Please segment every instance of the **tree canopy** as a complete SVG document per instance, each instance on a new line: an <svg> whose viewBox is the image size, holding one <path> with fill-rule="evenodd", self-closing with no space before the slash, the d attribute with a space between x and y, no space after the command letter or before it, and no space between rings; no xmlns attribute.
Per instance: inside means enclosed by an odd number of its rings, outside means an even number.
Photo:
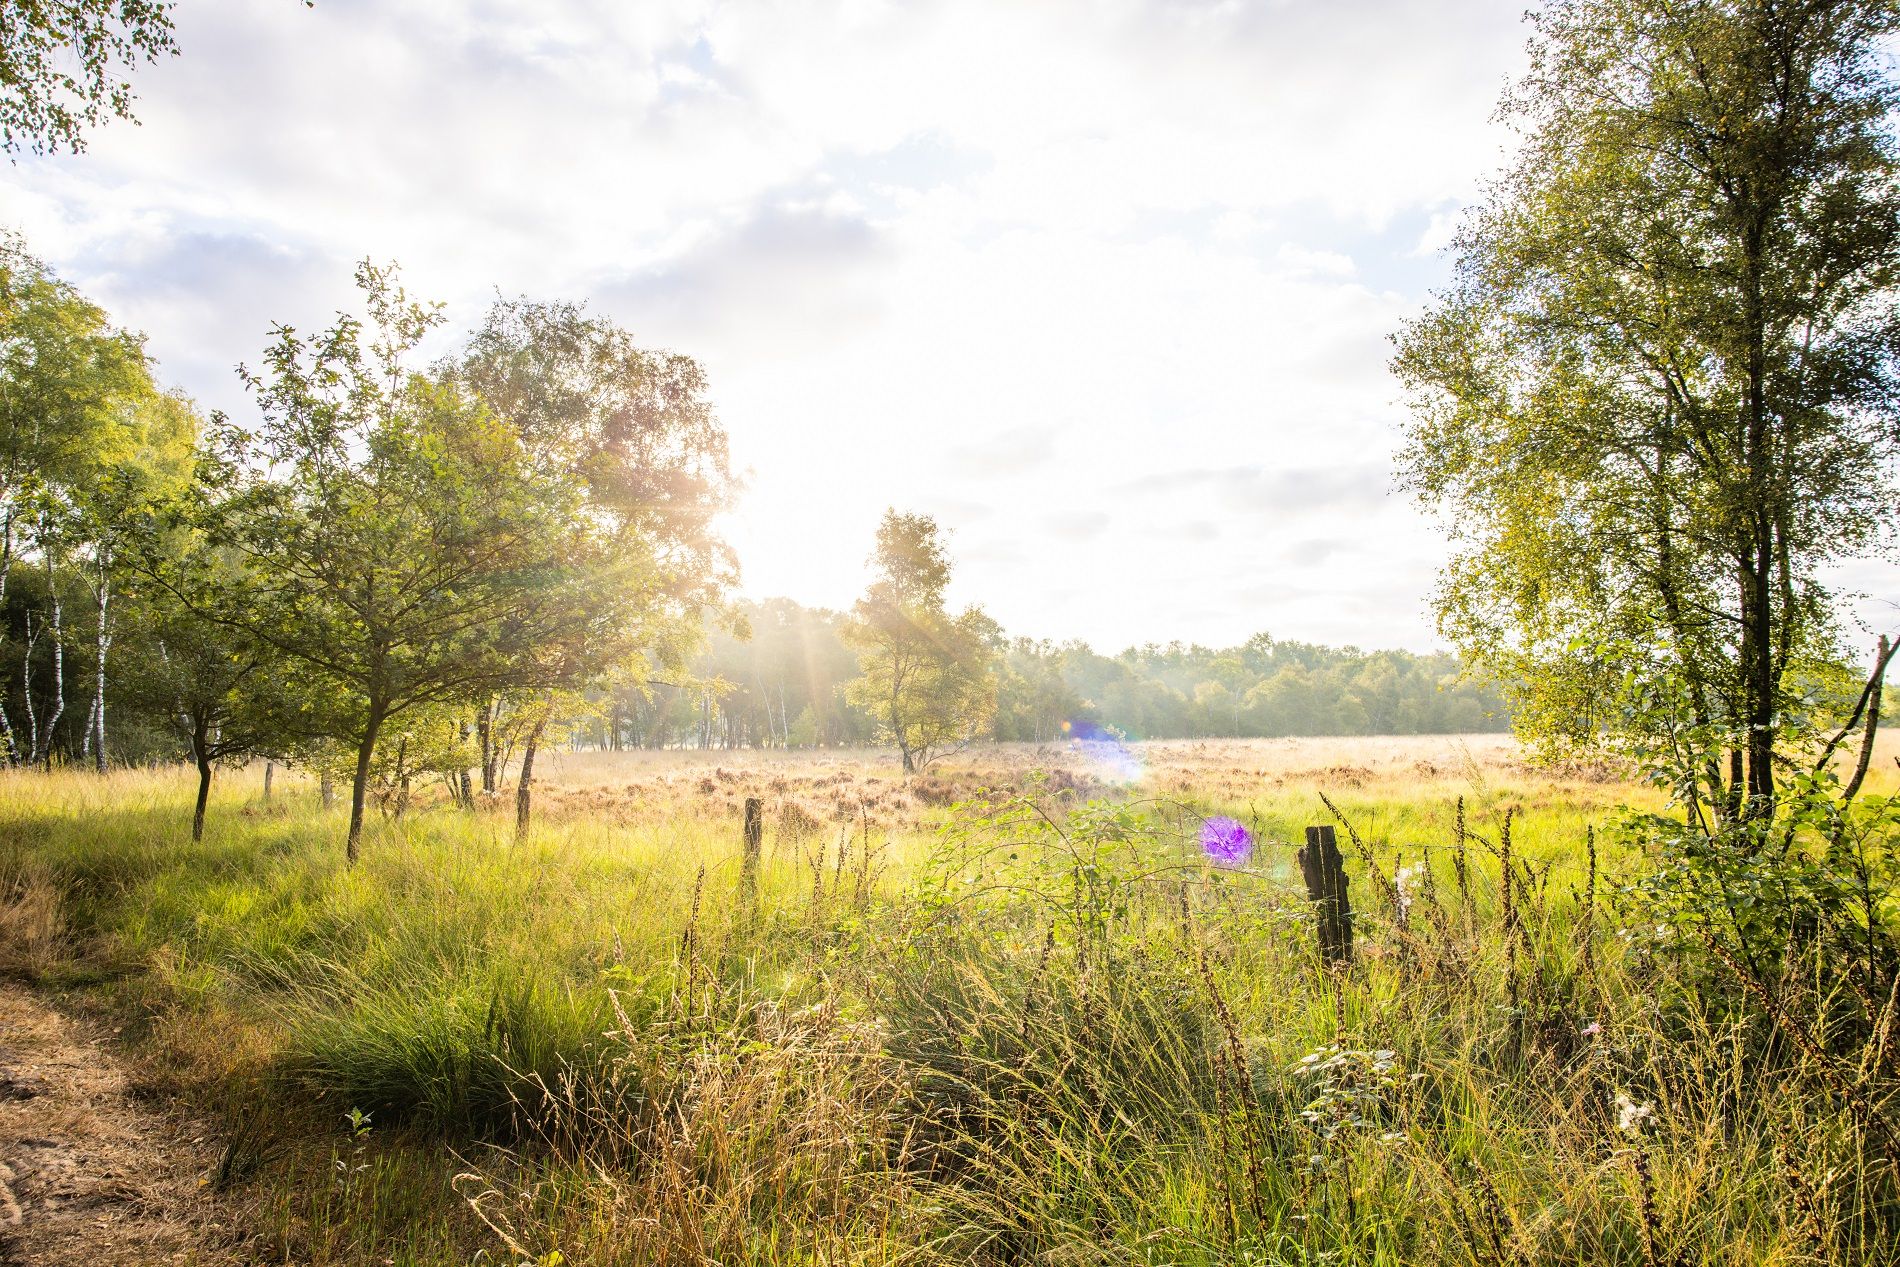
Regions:
<svg viewBox="0 0 1900 1267"><path fill-rule="evenodd" d="M859 649L862 675L848 686L848 697L875 717L881 734L897 745L906 773L924 767L937 756L968 744L983 733L996 704L991 674L999 629L974 605L953 618L944 607L951 567L934 518L888 510L879 526L872 564L875 576L846 629L846 640Z"/></svg>
<svg viewBox="0 0 1900 1267"><path fill-rule="evenodd" d="M130 119L134 97L127 75L134 65L176 53L170 0L7 0L0 12L0 150L44 152L84 149L86 131L113 117Z"/></svg>
<svg viewBox="0 0 1900 1267"><path fill-rule="evenodd" d="M407 359L439 314L407 298L390 271L364 264L357 275L370 313L369 346L359 319L347 315L311 340L280 326L261 374L249 375L262 419L248 430L225 422L214 430L191 519L207 540L241 560L241 575L209 577L177 566L160 573L170 591L207 620L238 631L296 661L315 682L313 728L349 740L356 753L348 847L355 858L376 742L386 721L422 705L475 700L508 689L548 689L578 681L628 652L638 629L631 610L657 565L586 515L581 490L532 456L520 435L459 385L422 374Z"/></svg>
<svg viewBox="0 0 1900 1267"><path fill-rule="evenodd" d="M1524 139L1519 155L1457 235L1455 283L1399 335L1395 369L1410 390L1414 417L1400 469L1406 484L1446 516L1458 547L1437 602L1441 631L1512 691L1526 733L1551 745L1593 742L1620 729L1615 683L1634 662L1664 674L1699 728L1717 737L1701 795L1734 812L1772 799L1777 749L1797 723L1800 683L1840 656L1827 566L1881 547L1893 521L1900 197L1890 113L1897 101L1882 49L1900 18L1889 4L1722 0L1663 6L1628 0L1557 0L1536 13L1531 71L1503 108Z"/></svg>
<svg viewBox="0 0 1900 1267"><path fill-rule="evenodd" d="M94 652L102 666L108 645L109 564L128 505L183 476L197 421L188 403L158 392L141 339L114 326L106 314L29 253L18 237L0 236L0 609L18 614L0 625L0 658L8 661L7 688L0 688L0 738L10 762L49 762L66 706L64 661L69 640L65 609L78 563L93 592L96 620ZM16 565L24 563L40 572L31 601L7 603ZM104 741L103 667L85 732L87 746Z"/></svg>

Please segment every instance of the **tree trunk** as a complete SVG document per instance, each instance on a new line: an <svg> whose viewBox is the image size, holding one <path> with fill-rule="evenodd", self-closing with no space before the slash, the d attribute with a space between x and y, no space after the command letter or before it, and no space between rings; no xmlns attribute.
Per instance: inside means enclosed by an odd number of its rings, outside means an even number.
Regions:
<svg viewBox="0 0 1900 1267"><path fill-rule="evenodd" d="M459 804L464 808L471 808L473 804L472 771L465 767L458 771L456 782L456 793ZM471 725L465 717L458 723L458 740L465 745L471 734Z"/></svg>
<svg viewBox="0 0 1900 1267"><path fill-rule="evenodd" d="M899 705L903 680L903 672L900 666L893 666L891 695L889 705L889 717L891 731L900 749L903 773L910 774L914 772L914 762L905 726L902 720Z"/></svg>
<svg viewBox="0 0 1900 1267"><path fill-rule="evenodd" d="M492 699L485 703L476 721L481 763L481 791L488 796L496 795L498 778L494 729L496 702Z"/></svg>
<svg viewBox="0 0 1900 1267"><path fill-rule="evenodd" d="M54 698L50 713L43 726L44 744L43 763L48 772L52 770L56 730L65 708L63 642L63 609L58 594L57 579L50 559L48 567L54 685Z"/></svg>
<svg viewBox="0 0 1900 1267"><path fill-rule="evenodd" d="M26 615L25 643L21 672L23 700L27 726L27 738L28 748L25 764L30 765L39 762L41 741L37 709L32 690L32 657L39 637L30 609Z"/></svg>
<svg viewBox="0 0 1900 1267"><path fill-rule="evenodd" d="M536 752L547 721L545 715L537 720L526 738L516 792L516 818L515 839L518 844L526 837L531 817L533 770Z"/></svg>
<svg viewBox="0 0 1900 1267"><path fill-rule="evenodd" d="M372 704L359 745L353 782L351 811L346 844L346 858L349 865L354 866L359 856L368 780L377 738L383 719L383 705L379 702Z"/></svg>
<svg viewBox="0 0 1900 1267"><path fill-rule="evenodd" d="M1776 682L1774 672L1771 568L1766 542L1756 542L1741 579L1744 589L1741 606L1743 626L1741 642L1746 765L1746 797L1741 810L1744 818L1766 817L1772 811L1775 793L1774 775Z"/></svg>
<svg viewBox="0 0 1900 1267"><path fill-rule="evenodd" d="M274 761L267 759L263 779L263 798L267 803L272 797L274 772Z"/></svg>
<svg viewBox="0 0 1900 1267"><path fill-rule="evenodd" d="M1756 570L1756 609L1759 614L1754 663L1751 667L1754 678L1752 694L1755 714L1750 719L1750 762L1751 794L1755 801L1754 813L1763 816L1772 811L1775 795L1774 759L1777 746L1775 724L1779 682L1775 667L1774 617L1771 595L1772 580L1769 561L1764 557Z"/></svg>
<svg viewBox="0 0 1900 1267"><path fill-rule="evenodd" d="M202 838L209 793L211 788L213 767L208 752L208 726L202 722L195 722L190 736L192 753L199 775L199 781L192 827L192 840L198 843Z"/></svg>
<svg viewBox="0 0 1900 1267"><path fill-rule="evenodd" d="M1742 607L1744 698L1747 709L1748 798L1744 813L1748 818L1767 817L1774 808L1775 714L1779 683L1775 665L1775 625L1772 601L1772 569L1776 552L1771 499L1776 465L1769 425L1767 357L1768 334L1764 295L1769 220L1779 212L1771 205L1756 207L1743 239L1743 319L1747 337L1743 433L1749 500L1747 566ZM1793 612L1786 612L1782 619L1793 620Z"/></svg>
<svg viewBox="0 0 1900 1267"><path fill-rule="evenodd" d="M1869 685L1863 739L1854 774L1843 794L1843 800L1850 801L1858 794L1869 768L1878 729L1884 682L1884 675L1891 652L1888 636L1882 634L1879 639L1875 670Z"/></svg>
<svg viewBox="0 0 1900 1267"><path fill-rule="evenodd" d="M197 762L199 779L192 829L192 838L195 843L202 839L209 793L211 788L213 773L213 767L209 761L201 757Z"/></svg>
<svg viewBox="0 0 1900 1267"><path fill-rule="evenodd" d="M323 810L328 811L334 808L335 798L333 774L326 766L320 773L320 803Z"/></svg>
<svg viewBox="0 0 1900 1267"><path fill-rule="evenodd" d="M96 771L105 774L108 767L106 747L106 710L107 658L111 641L109 630L109 579L107 559L102 552L99 564L99 579L96 591L95 670L95 686L91 722L91 740Z"/></svg>
<svg viewBox="0 0 1900 1267"><path fill-rule="evenodd" d="M0 524L0 612L4 612L4 600L13 557L12 538L12 512L9 508ZM0 693L0 739L4 740L6 762L10 765L18 765L20 757L11 721L5 705L4 693ZM4 636L7 631L5 624L0 624L0 649L4 648Z"/></svg>

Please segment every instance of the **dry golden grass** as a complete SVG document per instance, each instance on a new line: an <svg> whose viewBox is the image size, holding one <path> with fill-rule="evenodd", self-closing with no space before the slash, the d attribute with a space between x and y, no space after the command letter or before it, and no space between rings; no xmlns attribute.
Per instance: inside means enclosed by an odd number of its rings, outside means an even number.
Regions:
<svg viewBox="0 0 1900 1267"><path fill-rule="evenodd" d="M0 942L20 957L13 970L86 989L125 1017L152 1074L229 1118L228 1183L256 1260L343 1264L516 1262L675 1263L1229 1262L1474 1263L1814 1262L1809 1242L1853 1249L1872 1242L1861 1197L1793 1220L1795 1184L1877 1180L1833 1085L1709 1002L1712 983L1627 893L1657 862L1641 836L1608 828L1619 805L1659 805L1659 795L1602 767L1534 768L1506 736L1147 742L1120 753L1080 746L985 746L905 780L891 754L859 751L556 752L540 762L535 829L517 842L507 798L471 814L434 795L403 820L376 818L355 869L342 865L340 810L322 811L311 782L280 770L265 802L261 766L223 776L203 843L188 841L190 778L181 770L0 774ZM1338 980L1319 975L1290 843L1333 814L1322 794L1351 821L1358 968ZM1244 816L1262 841L1245 869L1208 868L1194 840L1198 815ZM766 854L756 898L741 896L739 811L748 795L767 802ZM1617 1095L1656 1106L1642 1149L1656 1193L1637 1194ZM1042 819L1021 803L953 817L951 804L1031 790ZM1893 789L1896 743L1882 742L1873 789ZM1389 1056L1406 1076L1388 1087L1367 1071ZM343 1119L356 1107L373 1115L366 1143ZM1513 858L1513 907L1504 906L1503 854Z"/></svg>
<svg viewBox="0 0 1900 1267"><path fill-rule="evenodd" d="M1332 796L1393 797L1449 803L1460 796L1515 795L1552 802L1612 803L1633 791L1611 768L1533 769L1509 735L1152 741L1115 749L1085 743L986 745L947 757L907 780L893 753L876 750L764 750L566 751L546 755L537 770L537 810L554 818L593 817L621 824L691 811L737 815L745 797L766 800L768 819L794 832L846 821L907 830L934 820L945 806L998 791L1021 792L1034 780L1050 791L1093 797L1170 798L1241 806L1325 791Z"/></svg>

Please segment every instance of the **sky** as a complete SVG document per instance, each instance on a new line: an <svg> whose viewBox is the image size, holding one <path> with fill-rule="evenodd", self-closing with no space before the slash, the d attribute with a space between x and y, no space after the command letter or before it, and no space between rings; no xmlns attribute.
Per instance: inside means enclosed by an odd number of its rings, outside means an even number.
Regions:
<svg viewBox="0 0 1900 1267"><path fill-rule="evenodd" d="M1390 477L1406 412L1386 365L1390 335L1450 273L1441 247L1509 141L1491 111L1523 60L1522 0L1221 0L677 3L666 0L186 0L177 10L180 56L136 73L140 124L105 127L80 156L23 157L0 177L0 220L126 326L145 332L165 380L241 419L249 408L233 367L256 362L274 322L315 329L351 303L354 260L399 261L411 293L445 301L451 330L471 327L495 293L584 300L650 344L701 360L746 488L726 527L749 593L843 608L863 589L875 526L886 506L933 514L949 535L957 602L979 602L1012 633L1120 646L1173 639L1228 646L1254 634L1371 646L1433 647L1428 598L1447 543Z"/></svg>

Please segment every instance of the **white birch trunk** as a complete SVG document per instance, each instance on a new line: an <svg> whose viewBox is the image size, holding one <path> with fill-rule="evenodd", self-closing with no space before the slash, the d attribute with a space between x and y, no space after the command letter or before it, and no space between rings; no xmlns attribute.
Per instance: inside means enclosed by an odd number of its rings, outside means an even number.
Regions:
<svg viewBox="0 0 1900 1267"><path fill-rule="evenodd" d="M54 698L51 711L44 725L44 751L42 759L50 771L55 730L65 708L62 608L57 589L57 580L50 558L48 566L54 682Z"/></svg>
<svg viewBox="0 0 1900 1267"><path fill-rule="evenodd" d="M22 691L27 724L28 753L26 763L30 765L38 761L40 756L40 735L36 705L32 694L32 659L39 635L30 610L26 617L26 638L21 673Z"/></svg>
<svg viewBox="0 0 1900 1267"><path fill-rule="evenodd" d="M107 659L111 643L110 624L109 558L102 548L98 559L99 572L96 590L95 673L95 686L89 733L96 771L101 774L107 773L106 730L106 709Z"/></svg>

